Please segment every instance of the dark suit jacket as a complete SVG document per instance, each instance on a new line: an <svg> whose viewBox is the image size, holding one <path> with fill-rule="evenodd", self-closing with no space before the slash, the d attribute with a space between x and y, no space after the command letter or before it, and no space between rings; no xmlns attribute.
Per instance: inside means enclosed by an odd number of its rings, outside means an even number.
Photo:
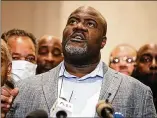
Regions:
<svg viewBox="0 0 157 118"><path fill-rule="evenodd" d="M119 112L123 114L125 118L131 117L134 118L152 118L157 117L155 107L154 108L152 93L149 87L143 84L137 80L133 78L117 72L111 69L104 64L103 65L104 77L103 82L100 93L99 100L102 100L107 98L109 93L112 93L108 100L112 103L115 112ZM61 64L55 68L51 70L48 72L26 79L22 81L17 84L20 89L19 94L14 101L13 106L10 110L7 115L8 118L25 118L26 115L30 112L37 109L44 109L49 115L50 111L50 110L57 98L58 94L58 81Z"/></svg>

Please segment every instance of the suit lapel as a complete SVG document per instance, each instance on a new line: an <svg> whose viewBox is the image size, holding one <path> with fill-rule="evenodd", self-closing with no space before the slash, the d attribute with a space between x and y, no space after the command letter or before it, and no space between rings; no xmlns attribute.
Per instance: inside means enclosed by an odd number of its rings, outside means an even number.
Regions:
<svg viewBox="0 0 157 118"><path fill-rule="evenodd" d="M111 94L111 96L109 98L109 102L111 102L112 104L113 99L115 96L121 83L122 79L118 76L118 72L114 71L113 70L109 68L103 63L104 78L102 84L102 85L100 93L99 100L106 99L108 98L110 92ZM43 91L47 104L49 108L49 110L50 110L56 100L58 96L58 85L59 75L61 64L59 65L54 69L53 69L48 72L43 74L42 76L43 80L46 83L44 84L43 85Z"/></svg>
<svg viewBox="0 0 157 118"><path fill-rule="evenodd" d="M46 101L47 105L49 109L50 110L54 103L57 99L58 95L58 85L59 75L61 64L59 65L54 69L53 69L48 72L44 74L43 75L43 79L47 79L45 80L46 82L47 83L43 84L43 91Z"/></svg>
<svg viewBox="0 0 157 118"><path fill-rule="evenodd" d="M110 100L108 101L112 103L113 99L115 96L121 83L122 79L118 76L118 72L111 70L113 69L108 68L108 71L106 68L108 67L104 64L103 68L104 70L104 78L102 83L102 87L100 93L99 100L106 99L108 98Z"/></svg>

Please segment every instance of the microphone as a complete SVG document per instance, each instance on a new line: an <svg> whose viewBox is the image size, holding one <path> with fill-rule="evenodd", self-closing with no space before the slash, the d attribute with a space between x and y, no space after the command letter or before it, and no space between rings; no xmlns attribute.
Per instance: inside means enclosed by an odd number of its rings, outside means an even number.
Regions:
<svg viewBox="0 0 157 118"><path fill-rule="evenodd" d="M56 114L56 118L67 118L67 114L66 111L62 110L58 111Z"/></svg>
<svg viewBox="0 0 157 118"><path fill-rule="evenodd" d="M69 102L64 98L60 98L62 97L58 98L52 107L50 111L50 117L63 118L72 117L73 106L74 105Z"/></svg>
<svg viewBox="0 0 157 118"><path fill-rule="evenodd" d="M12 89L14 89L15 88L13 80L9 80L7 79L5 83L6 86Z"/></svg>
<svg viewBox="0 0 157 118"><path fill-rule="evenodd" d="M96 107L96 111L99 117L104 118L114 118L113 113L114 113L114 109L113 109L111 104L109 102L109 98L111 95L111 93L108 93L108 96L106 100L103 100L99 101L99 102Z"/></svg>
<svg viewBox="0 0 157 118"><path fill-rule="evenodd" d="M103 100L99 101L99 102L96 107L96 111L99 117L102 118L124 118L123 114L119 112L114 112L114 110L112 106L109 102L109 99L108 99L111 95L111 93L109 93L108 98L105 100Z"/></svg>
<svg viewBox="0 0 157 118"><path fill-rule="evenodd" d="M33 111L26 116L26 118L48 118L48 115L46 111L38 109L38 110Z"/></svg>
<svg viewBox="0 0 157 118"><path fill-rule="evenodd" d="M104 118L114 118L113 114L114 112L114 110L111 105L108 101L109 100L104 101L106 100L103 100L99 102L96 107L96 111L99 117Z"/></svg>

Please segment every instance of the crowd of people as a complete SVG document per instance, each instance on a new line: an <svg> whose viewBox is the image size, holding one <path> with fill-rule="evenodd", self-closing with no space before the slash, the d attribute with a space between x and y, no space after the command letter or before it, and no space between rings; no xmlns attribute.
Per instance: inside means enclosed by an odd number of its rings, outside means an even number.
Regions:
<svg viewBox="0 0 157 118"><path fill-rule="evenodd" d="M97 116L102 117L100 113L96 114L96 107L100 101L105 100L112 105L114 112L120 114L126 118L128 117L153 118L157 117L156 108L157 110L157 44L146 44L137 50L132 46L128 44L121 44L116 46L112 51L109 58L109 65L102 61L101 60L101 55L100 51L106 44L107 39L106 35L107 29L107 21L101 13L92 7L88 6L81 6L72 12L68 18L67 23L63 31L62 41L58 38L52 35L45 35L38 39L31 33L21 29L12 29L6 32L1 35L1 93L1 118L24 118L31 112L38 109L42 109L46 111L49 117L54 115L51 112L53 106L58 99L63 98L71 104L73 105L72 117L93 117ZM105 105L105 101L101 102Z"/></svg>

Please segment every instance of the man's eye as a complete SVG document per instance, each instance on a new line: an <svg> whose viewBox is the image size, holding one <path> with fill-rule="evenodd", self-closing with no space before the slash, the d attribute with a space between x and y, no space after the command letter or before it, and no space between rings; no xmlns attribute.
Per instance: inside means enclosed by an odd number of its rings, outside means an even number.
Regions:
<svg viewBox="0 0 157 118"><path fill-rule="evenodd" d="M20 57L14 57L13 55L12 59L15 60L20 60Z"/></svg>
<svg viewBox="0 0 157 118"><path fill-rule="evenodd" d="M127 63L131 63L134 62L132 58L127 58L126 61Z"/></svg>
<svg viewBox="0 0 157 118"><path fill-rule="evenodd" d="M62 54L60 50L55 50L53 53L54 56L61 56Z"/></svg>
<svg viewBox="0 0 157 118"><path fill-rule="evenodd" d="M140 62L147 63L152 61L152 59L150 57L144 56L140 59Z"/></svg>
<svg viewBox="0 0 157 118"><path fill-rule="evenodd" d="M120 60L118 58L114 58L111 62L115 64L118 63L119 63Z"/></svg>
<svg viewBox="0 0 157 118"><path fill-rule="evenodd" d="M93 28L95 27L95 24L91 22L88 22L87 25L88 27Z"/></svg>
<svg viewBox="0 0 157 118"><path fill-rule="evenodd" d="M49 52L47 50L43 49L39 49L38 54L41 55L45 55Z"/></svg>
<svg viewBox="0 0 157 118"><path fill-rule="evenodd" d="M35 57L27 57L26 60L27 61L34 63L35 61Z"/></svg>
<svg viewBox="0 0 157 118"><path fill-rule="evenodd" d="M97 24L95 21L91 20L87 20L86 22L86 26L90 28L94 28L98 25Z"/></svg>
<svg viewBox="0 0 157 118"><path fill-rule="evenodd" d="M61 56L62 53L54 53L54 56Z"/></svg>
<svg viewBox="0 0 157 118"><path fill-rule="evenodd" d="M76 19L72 19L70 20L69 20L68 24L72 25L77 24L77 20Z"/></svg>

